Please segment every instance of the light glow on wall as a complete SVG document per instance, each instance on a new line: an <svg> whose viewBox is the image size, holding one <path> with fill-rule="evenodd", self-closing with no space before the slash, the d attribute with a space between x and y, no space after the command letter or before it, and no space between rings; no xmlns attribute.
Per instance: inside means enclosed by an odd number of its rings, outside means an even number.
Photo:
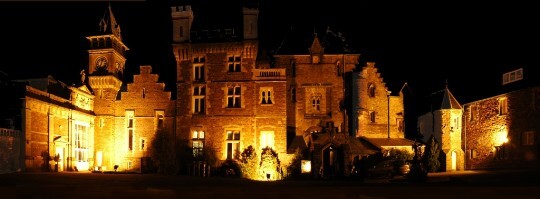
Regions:
<svg viewBox="0 0 540 199"><path fill-rule="evenodd" d="M506 130L502 130L500 131L495 133L493 137L493 141L495 146L500 146L509 141L508 136L508 132Z"/></svg>
<svg viewBox="0 0 540 199"><path fill-rule="evenodd" d="M311 161L309 160L301 160L301 172L304 173L311 173Z"/></svg>

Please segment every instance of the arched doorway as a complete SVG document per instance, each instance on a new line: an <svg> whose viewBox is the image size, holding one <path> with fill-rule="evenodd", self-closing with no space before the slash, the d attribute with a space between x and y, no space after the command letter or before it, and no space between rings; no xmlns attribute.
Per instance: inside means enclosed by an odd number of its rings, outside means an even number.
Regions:
<svg viewBox="0 0 540 199"><path fill-rule="evenodd" d="M456 151L452 151L451 156L451 170L455 170L453 171L457 170L457 155Z"/></svg>
<svg viewBox="0 0 540 199"><path fill-rule="evenodd" d="M340 148L336 147L332 144L324 148L322 152L323 160L323 171L322 175L325 177L329 177L338 176L342 174L343 172L343 165L344 161L343 156L343 152Z"/></svg>

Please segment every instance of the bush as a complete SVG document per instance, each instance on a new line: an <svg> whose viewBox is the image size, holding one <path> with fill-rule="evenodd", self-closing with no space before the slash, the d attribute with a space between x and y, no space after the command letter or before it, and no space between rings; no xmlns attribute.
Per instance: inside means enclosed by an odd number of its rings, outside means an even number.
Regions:
<svg viewBox="0 0 540 199"><path fill-rule="evenodd" d="M240 166L237 162L231 159L228 159L222 163L218 170L221 176L230 177L240 177L242 174Z"/></svg>

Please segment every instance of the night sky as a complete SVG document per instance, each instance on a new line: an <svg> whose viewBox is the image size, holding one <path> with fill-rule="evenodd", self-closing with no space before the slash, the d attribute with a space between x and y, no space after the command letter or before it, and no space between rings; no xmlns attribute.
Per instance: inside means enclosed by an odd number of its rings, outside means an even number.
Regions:
<svg viewBox="0 0 540 199"><path fill-rule="evenodd" d="M295 43L292 38L304 43L311 43L314 31L323 36L328 26L333 33L341 32L347 44L357 53L362 54L362 62L375 61L384 79L395 93L407 81L414 95L421 96L444 88L445 82L460 102L466 102L490 92L491 85L500 83L501 73L524 66L533 67L538 66L540 32L538 27L540 16L533 5L511 2L472 3L465 1L429 1L392 3L388 2L335 0L322 3L314 1L301 5L295 1L271 0L260 3L260 32L261 46L270 52L275 52L283 41L286 45ZM79 71L87 68L87 45L85 37L97 31L99 21L108 7L106 1L51 1L47 2L0 2L1 50L0 70L8 74L12 79L43 77L49 74L69 84L79 79ZM170 1L112 1L112 8L121 28L125 44L130 48L126 65L127 77L138 71L138 65L152 65L155 72L160 74L168 89L173 89L175 68L171 45ZM206 12L228 17L227 10L234 10L224 3L230 1L193 0L193 4L212 5ZM310 46L297 46L301 52ZM195 20L202 19L195 14Z"/></svg>

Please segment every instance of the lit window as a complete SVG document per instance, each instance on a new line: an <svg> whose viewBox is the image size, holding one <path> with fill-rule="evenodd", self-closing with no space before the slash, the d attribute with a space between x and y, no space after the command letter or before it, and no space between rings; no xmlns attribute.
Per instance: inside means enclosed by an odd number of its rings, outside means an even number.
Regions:
<svg viewBox="0 0 540 199"><path fill-rule="evenodd" d="M204 75L205 57L194 57L193 62L194 81L204 81L205 75Z"/></svg>
<svg viewBox="0 0 540 199"><path fill-rule="evenodd" d="M368 88L368 91L369 97L375 97L375 86L372 84L370 84Z"/></svg>
<svg viewBox="0 0 540 199"><path fill-rule="evenodd" d="M193 97L192 95L193 101L193 112L196 113L204 113L205 111L205 86L195 86L193 90Z"/></svg>
<svg viewBox="0 0 540 199"><path fill-rule="evenodd" d="M228 87L227 94L227 108L240 108L241 106L241 87L239 86L235 86L231 87Z"/></svg>
<svg viewBox="0 0 540 199"><path fill-rule="evenodd" d="M75 154L75 160L78 162L88 162L89 155L88 157L89 144L88 142L89 140L88 133L89 127L85 124L77 124L76 122L74 129Z"/></svg>
<svg viewBox="0 0 540 199"><path fill-rule="evenodd" d="M127 126L126 128L128 136L128 149L129 151L133 151L134 132L134 111L132 110L126 110L126 112Z"/></svg>
<svg viewBox="0 0 540 199"><path fill-rule="evenodd" d="M193 131L192 136L192 144L193 156L196 157L202 157L203 153L204 145L205 132L203 131Z"/></svg>
<svg viewBox="0 0 540 199"><path fill-rule="evenodd" d="M534 131L526 131L528 132L523 132L522 135L522 145L525 146L530 146L534 145L535 138L534 137Z"/></svg>
<svg viewBox="0 0 540 199"><path fill-rule="evenodd" d="M241 70L241 57L239 56L229 56L228 59L228 71L231 72L240 72Z"/></svg>
<svg viewBox="0 0 540 199"><path fill-rule="evenodd" d="M274 148L275 140L274 136L274 132L272 131L261 131L260 144L261 142L261 148L265 148L267 147Z"/></svg>
<svg viewBox="0 0 540 199"><path fill-rule="evenodd" d="M500 99L499 100L499 115L506 115L507 113L507 100L506 98L502 98Z"/></svg>
<svg viewBox="0 0 540 199"><path fill-rule="evenodd" d="M236 158L240 151L240 131L231 130L227 130L229 131L226 131L227 135L226 141L227 151L227 159L231 159Z"/></svg>
<svg viewBox="0 0 540 199"><path fill-rule="evenodd" d="M273 104L273 99L272 90L274 89L270 88L261 88L261 104Z"/></svg>

